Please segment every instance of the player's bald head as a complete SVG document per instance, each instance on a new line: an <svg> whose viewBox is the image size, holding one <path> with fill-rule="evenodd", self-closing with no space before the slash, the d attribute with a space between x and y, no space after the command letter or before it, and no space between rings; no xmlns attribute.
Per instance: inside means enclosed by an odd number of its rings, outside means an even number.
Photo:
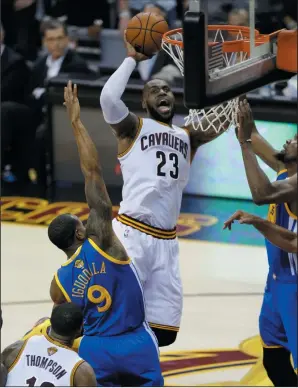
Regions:
<svg viewBox="0 0 298 388"><path fill-rule="evenodd" d="M85 239L85 228L80 220L77 216L67 213L66 214L62 214L53 219L48 228L48 236L51 242L55 245L60 249L64 251L72 247L73 244L80 241L83 242Z"/></svg>
<svg viewBox="0 0 298 388"><path fill-rule="evenodd" d="M71 303L64 303L54 307L52 311L51 317L50 319L52 328L56 334L60 335L60 336L73 338L80 332L83 325L83 314L81 309L78 305Z"/></svg>

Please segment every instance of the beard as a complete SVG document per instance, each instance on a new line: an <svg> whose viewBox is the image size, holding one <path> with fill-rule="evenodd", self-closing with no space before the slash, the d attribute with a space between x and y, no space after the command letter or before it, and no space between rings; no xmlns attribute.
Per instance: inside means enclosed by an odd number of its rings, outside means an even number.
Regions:
<svg viewBox="0 0 298 388"><path fill-rule="evenodd" d="M149 114L154 120L162 122L168 124L171 122L175 114L175 107L172 108L172 109L167 116L163 115L160 114L156 109L151 106L147 105L147 107Z"/></svg>
<svg viewBox="0 0 298 388"><path fill-rule="evenodd" d="M284 164L287 164L297 162L297 156L289 156L283 151L278 152L280 153L275 154L275 157L276 159Z"/></svg>

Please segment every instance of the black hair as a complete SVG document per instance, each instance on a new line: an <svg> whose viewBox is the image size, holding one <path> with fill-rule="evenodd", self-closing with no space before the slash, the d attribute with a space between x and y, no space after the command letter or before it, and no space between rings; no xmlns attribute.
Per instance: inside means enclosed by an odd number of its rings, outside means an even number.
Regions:
<svg viewBox="0 0 298 388"><path fill-rule="evenodd" d="M42 23L41 27L41 31L43 38L45 35L46 31L50 30L54 30L62 28L64 32L65 35L68 36L68 33L66 25L64 23L57 19L52 19L50 18Z"/></svg>
<svg viewBox="0 0 298 388"><path fill-rule="evenodd" d="M83 314L81 309L78 305L71 303L64 303L55 307L54 306L50 320L53 331L57 334L61 336L70 337L74 337L80 330L82 326L83 322Z"/></svg>
<svg viewBox="0 0 298 388"><path fill-rule="evenodd" d="M70 214L63 214L56 217L50 224L48 228L48 236L51 242L59 248L63 250L67 249L74 243L75 235L77 224L77 220Z"/></svg>

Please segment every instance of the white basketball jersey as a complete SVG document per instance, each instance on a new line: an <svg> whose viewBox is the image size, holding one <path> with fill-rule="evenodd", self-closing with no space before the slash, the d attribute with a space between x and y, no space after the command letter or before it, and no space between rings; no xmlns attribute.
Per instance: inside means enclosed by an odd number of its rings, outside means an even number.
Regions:
<svg viewBox="0 0 298 388"><path fill-rule="evenodd" d="M37 335L30 338L25 342L14 364L10 367L6 386L25 386L29 387L40 386L48 387L61 386L73 386L73 381L75 372L80 364L84 362L74 351L56 342L49 337Z"/></svg>
<svg viewBox="0 0 298 388"><path fill-rule="evenodd" d="M168 230L175 227L180 211L183 190L187 183L189 175L190 165L190 141L188 133L183 129L176 126L169 126L151 119L140 119L140 123L139 132L134 142L127 151L122 154L118 155L121 167L124 182L122 194L123 199L120 205L119 214L125 214L155 227Z"/></svg>

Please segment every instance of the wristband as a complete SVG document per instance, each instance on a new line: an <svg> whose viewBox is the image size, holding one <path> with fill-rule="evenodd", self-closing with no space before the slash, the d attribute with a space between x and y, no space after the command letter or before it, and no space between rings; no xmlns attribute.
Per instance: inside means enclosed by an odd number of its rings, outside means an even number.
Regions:
<svg viewBox="0 0 298 388"><path fill-rule="evenodd" d="M252 140L250 139L246 139L248 140L245 140L241 142L240 141L240 145L244 145L246 143L252 143Z"/></svg>

